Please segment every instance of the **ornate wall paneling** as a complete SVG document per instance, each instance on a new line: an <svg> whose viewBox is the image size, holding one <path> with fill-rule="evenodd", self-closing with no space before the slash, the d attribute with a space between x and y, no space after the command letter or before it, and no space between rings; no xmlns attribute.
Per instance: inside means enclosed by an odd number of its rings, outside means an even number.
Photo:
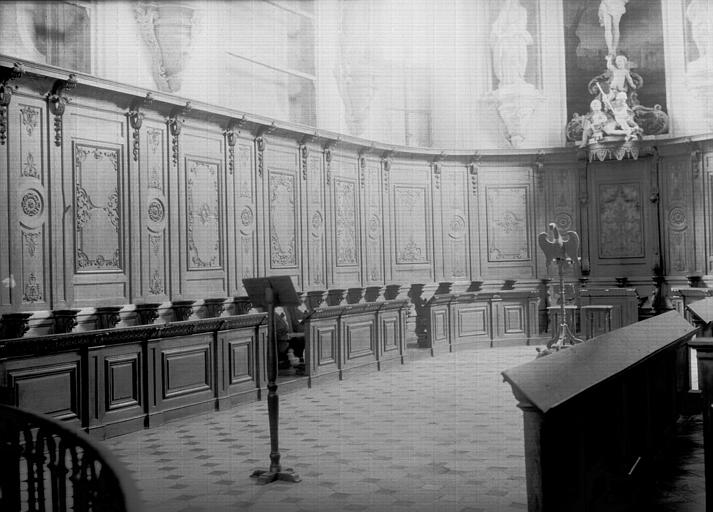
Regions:
<svg viewBox="0 0 713 512"><path fill-rule="evenodd" d="M188 297L227 297L228 290L227 211L233 211L233 198L226 195L225 150L225 138L218 126L191 121L185 124L181 132L181 166L179 170L179 180L180 230L176 250L181 267L180 295Z"/></svg>
<svg viewBox="0 0 713 512"><path fill-rule="evenodd" d="M588 171L589 177L588 204L590 259L593 276L600 277L635 276L650 276L655 263L658 249L656 205L651 200L657 193L656 185L651 183L653 159L640 159L636 160L597 162L589 164Z"/></svg>
<svg viewBox="0 0 713 512"><path fill-rule="evenodd" d="M384 281L389 284L394 282L393 253L394 240L391 237L393 230L393 217L391 191L391 172L393 164L392 151L387 151L380 154L379 164L379 168L381 176L381 186L382 218L384 227L382 231L383 237Z"/></svg>
<svg viewBox="0 0 713 512"><path fill-rule="evenodd" d="M311 136L302 139L299 146L300 164L305 217L303 223L305 264L303 266L303 281L305 290L324 290L327 286L327 236L326 219L327 215L325 178L323 170L323 157L322 148L312 142Z"/></svg>
<svg viewBox="0 0 713 512"><path fill-rule="evenodd" d="M665 274L672 276L684 276L696 273L697 269L695 246L695 227L693 185L693 175L691 167L691 159L689 154L671 156L665 156L660 159L659 178L661 194L661 213L666 266Z"/></svg>
<svg viewBox="0 0 713 512"><path fill-rule="evenodd" d="M301 190L303 182L299 162L299 149L294 142L265 135L257 137L263 141L264 152L258 148L258 179L260 183L260 190L262 216L259 233L262 233L260 275L288 275L292 277L296 289L302 289L302 194ZM262 153L262 175L260 175L260 153Z"/></svg>
<svg viewBox="0 0 713 512"><path fill-rule="evenodd" d="M581 243L580 252L583 262L585 258L591 272L590 236L589 217L589 201L590 203L588 178L590 171L589 165L585 159L576 166L577 192L577 204L580 221L577 227Z"/></svg>
<svg viewBox="0 0 713 512"><path fill-rule="evenodd" d="M570 165L548 165L541 172L542 176L538 177L536 168L536 184L538 191L539 204L542 210L542 215L538 215L538 223L534 228L538 233L546 230L548 222L554 222L561 232L573 230L580 234L580 239L584 238L579 221L579 203L577 197L579 175ZM543 277L547 276L553 279L557 277L557 268L553 265L547 270L544 258L538 246L537 248L538 266L538 274ZM575 278L579 276L579 270L577 270ZM580 255L584 253L580 249ZM568 274L572 272L570 267Z"/></svg>
<svg viewBox="0 0 713 512"><path fill-rule="evenodd" d="M8 279L6 285L2 286L3 304L12 304L16 310L44 310L51 309L52 292L50 278L51 225L50 200L50 190L47 148L47 112L46 103L19 93L8 107L9 130L7 143L3 148L9 149L8 158L9 164L0 179L0 189L13 191L9 196L9 209L4 209L9 215L10 232L2 235L10 244L2 244L8 253L2 256L10 259L10 268L0 265L0 280ZM4 223L0 231L7 229L8 224Z"/></svg>
<svg viewBox="0 0 713 512"><path fill-rule="evenodd" d="M338 283L342 286L360 286L362 282L362 265L361 212L360 197L362 193L360 186L360 172L358 159L354 153L341 152L332 148L327 150L331 152L330 184L328 185L329 203L329 249L329 283Z"/></svg>
<svg viewBox="0 0 713 512"><path fill-rule="evenodd" d="M535 200L533 188L533 172L531 168L481 167L479 173L479 224L481 236L481 264L482 274L485 279L534 278L536 274L536 260L534 237Z"/></svg>
<svg viewBox="0 0 713 512"><path fill-rule="evenodd" d="M138 220L140 228L131 233L137 238L135 245L140 248L140 257L136 259L132 269L135 286L135 299L139 298L148 302L162 302L172 295L171 247L175 247L176 233L170 234L171 226L178 226L177 193L174 189L177 181L175 169L170 162L168 129L165 122L147 112L135 139L137 130L133 129L132 141L138 140L137 160L133 161L133 149L130 165L136 168L131 176L138 191L139 201L135 206L138 210Z"/></svg>
<svg viewBox="0 0 713 512"><path fill-rule="evenodd" d="M132 192L127 163L128 119L111 106L82 97L67 105L64 115L61 143L62 169L58 174L63 182L57 184L54 205L53 214L63 221L63 244L57 243L55 253L58 257L63 249L65 279L69 280L67 298L76 307L130 303L129 277L132 266L132 258L135 253L130 235L130 225L137 225L138 205L134 205ZM60 156L55 150L50 157Z"/></svg>
<svg viewBox="0 0 713 512"><path fill-rule="evenodd" d="M231 123L226 132L226 140L228 152L227 177L228 188L227 199L234 204L233 208L228 207L228 257L230 272L229 295L245 295L242 279L258 275L258 248L257 225L259 217L257 211L257 184L254 163L254 146L251 134L241 128L241 121Z"/></svg>
<svg viewBox="0 0 713 512"><path fill-rule="evenodd" d="M432 166L433 180L434 239L438 241L434 246L435 280L451 282L468 280L472 274L470 266L470 243L469 214L468 209L471 190L469 177L464 166L447 165L434 162ZM441 167L436 174L435 167Z"/></svg>
<svg viewBox="0 0 713 512"><path fill-rule="evenodd" d="M389 174L390 190L389 214L391 226L389 236L392 241L390 254L391 277L393 281L401 283L427 283L434 282L432 224L433 214L431 196L431 169L426 161L393 160Z"/></svg>
<svg viewBox="0 0 713 512"><path fill-rule="evenodd" d="M359 174L360 178L362 222L363 227L361 241L363 260L362 264L363 280L364 285L382 285L385 281L385 249L384 232L383 183L380 170L381 164L377 157L362 152L358 157Z"/></svg>

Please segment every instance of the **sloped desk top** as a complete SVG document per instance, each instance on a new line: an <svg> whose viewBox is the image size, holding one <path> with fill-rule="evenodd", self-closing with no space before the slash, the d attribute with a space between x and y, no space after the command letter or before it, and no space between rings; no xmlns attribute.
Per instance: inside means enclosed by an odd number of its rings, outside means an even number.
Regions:
<svg viewBox="0 0 713 512"><path fill-rule="evenodd" d="M694 334L697 330L675 311L671 311L644 321L633 324L602 335L592 340L571 347L502 372L505 381L512 386L513 392L518 399L528 401L544 413L595 386L642 362L657 353Z"/></svg>

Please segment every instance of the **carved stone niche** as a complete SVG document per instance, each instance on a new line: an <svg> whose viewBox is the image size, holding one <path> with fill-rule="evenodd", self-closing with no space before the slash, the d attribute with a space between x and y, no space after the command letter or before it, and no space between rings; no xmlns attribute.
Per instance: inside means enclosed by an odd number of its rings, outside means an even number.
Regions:
<svg viewBox="0 0 713 512"><path fill-rule="evenodd" d="M119 323L120 319L119 311L122 309L122 306L109 306L105 307L99 307L94 310L97 318L96 323L97 329L110 329L115 327Z"/></svg>
<svg viewBox="0 0 713 512"><path fill-rule="evenodd" d="M137 320L138 324L142 325L146 325L151 324L157 319L159 314L157 309L160 307L161 303L145 303L141 304L137 304L135 308L137 316Z"/></svg>
<svg viewBox="0 0 713 512"><path fill-rule="evenodd" d="M206 318L210 318L219 317L223 312L226 299L224 298L209 298L204 300L205 316Z"/></svg>
<svg viewBox="0 0 713 512"><path fill-rule="evenodd" d="M179 1L142 1L135 6L135 15L141 34L151 53L153 64L152 69L155 81L160 91L177 92L181 87L183 70L191 50L198 11L191 2Z"/></svg>
<svg viewBox="0 0 713 512"><path fill-rule="evenodd" d="M173 310L176 321L185 321L189 319L193 313L193 308L194 300L180 300L176 301L173 301L171 305Z"/></svg>
<svg viewBox="0 0 713 512"><path fill-rule="evenodd" d="M32 313L9 313L2 315L2 319L0 321L0 339L21 338L29 329L29 319L32 315Z"/></svg>
<svg viewBox="0 0 713 512"><path fill-rule="evenodd" d="M66 310L57 310L53 311L54 333L57 334L62 334L71 332L77 324L77 314L81 311L78 309L68 309Z"/></svg>

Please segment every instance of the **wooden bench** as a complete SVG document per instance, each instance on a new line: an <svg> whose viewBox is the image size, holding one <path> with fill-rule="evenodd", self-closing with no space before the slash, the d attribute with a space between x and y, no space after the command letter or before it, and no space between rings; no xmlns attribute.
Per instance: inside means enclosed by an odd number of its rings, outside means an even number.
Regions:
<svg viewBox="0 0 713 512"><path fill-rule="evenodd" d="M656 456L663 440L674 430L688 387L687 342L697 331L677 313L674 311L604 334L588 342L576 345L503 372L503 377L510 385L523 411L528 505L529 512L562 512L612 510L612 504L628 499L637 489L637 478Z"/></svg>

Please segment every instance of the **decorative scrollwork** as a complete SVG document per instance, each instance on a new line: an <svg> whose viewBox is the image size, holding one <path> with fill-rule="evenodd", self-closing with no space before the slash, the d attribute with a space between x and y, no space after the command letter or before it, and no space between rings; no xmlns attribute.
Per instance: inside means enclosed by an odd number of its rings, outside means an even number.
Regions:
<svg viewBox="0 0 713 512"><path fill-rule="evenodd" d="M326 145L323 149L325 162L326 180L326 185L329 186L331 182L331 168L332 156L331 145Z"/></svg>
<svg viewBox="0 0 713 512"><path fill-rule="evenodd" d="M42 294L40 285L37 280L36 276L30 272L24 285L23 295L23 299L22 299L24 303L33 303L42 301Z"/></svg>
<svg viewBox="0 0 713 512"><path fill-rule="evenodd" d="M38 122L39 114L40 110L30 106L25 106L20 109L21 118L21 122L25 129L28 136L32 136L33 130L37 126Z"/></svg>
<svg viewBox="0 0 713 512"><path fill-rule="evenodd" d="M77 84L76 74L70 74L67 80L56 80L52 89L47 96L50 111L54 116L55 142L56 146L62 146L63 123L62 121L65 110L66 104L70 102L71 98L66 96L66 92L73 89Z"/></svg>
<svg viewBox="0 0 713 512"><path fill-rule="evenodd" d="M0 145L4 145L7 139L8 115L8 111L11 101L13 93L18 89L18 86L9 82L19 79L22 75L25 69L17 62L13 64L13 68L7 69L0 75Z"/></svg>
<svg viewBox="0 0 713 512"><path fill-rule="evenodd" d="M192 108L190 100L182 107L175 107L171 112L167 122L170 133L172 137L172 162L174 166L178 166L179 154L179 138L185 119L181 117L191 111Z"/></svg>
<svg viewBox="0 0 713 512"><path fill-rule="evenodd" d="M140 100L135 100L132 104L128 114L130 124L133 130L133 143L132 152L134 161L138 161L140 149L140 130L144 117L144 113L140 111L142 106L150 105L153 100L151 93L149 91L144 98Z"/></svg>
<svg viewBox="0 0 713 512"><path fill-rule="evenodd" d="M481 159L481 155L475 154L470 162L467 167L470 175L471 189L473 196L477 196L478 192L478 176Z"/></svg>
<svg viewBox="0 0 713 512"><path fill-rule="evenodd" d="M25 161L22 166L21 173L22 176L35 178L38 179L40 177L36 163L34 161L34 157L31 152L27 152L27 155Z"/></svg>

